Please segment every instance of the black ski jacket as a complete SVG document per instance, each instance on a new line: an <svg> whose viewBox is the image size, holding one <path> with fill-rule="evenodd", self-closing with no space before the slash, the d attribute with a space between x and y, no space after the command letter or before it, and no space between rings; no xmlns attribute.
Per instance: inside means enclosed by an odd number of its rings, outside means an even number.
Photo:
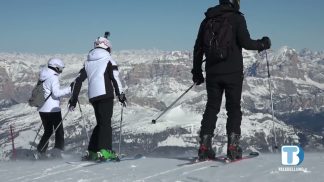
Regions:
<svg viewBox="0 0 324 182"><path fill-rule="evenodd" d="M230 23L232 27L233 34L235 37L232 44L232 48L227 59L221 62L215 63L217 61L211 60L206 60L206 67L205 65L206 74L225 74L237 72L243 72L243 63L242 48L249 50L262 50L262 43L258 40L252 40L248 31L245 19L242 13L236 10L228 5L218 5L208 9L205 14L205 18L202 22L200 26L199 32L194 47L193 72L201 72L201 67L202 65L204 52L203 47L203 40L204 28L206 23L209 18L215 17L221 14L229 12L233 12L228 18Z"/></svg>

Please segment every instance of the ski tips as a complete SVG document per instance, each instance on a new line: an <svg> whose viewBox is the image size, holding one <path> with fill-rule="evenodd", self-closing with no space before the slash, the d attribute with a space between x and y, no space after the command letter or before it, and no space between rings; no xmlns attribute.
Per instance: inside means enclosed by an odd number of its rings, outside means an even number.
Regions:
<svg viewBox="0 0 324 182"><path fill-rule="evenodd" d="M152 124L156 124L156 120L152 120Z"/></svg>

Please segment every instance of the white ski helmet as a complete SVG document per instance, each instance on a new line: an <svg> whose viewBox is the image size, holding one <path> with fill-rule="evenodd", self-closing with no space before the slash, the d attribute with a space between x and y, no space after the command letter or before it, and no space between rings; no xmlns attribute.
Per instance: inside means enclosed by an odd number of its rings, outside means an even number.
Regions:
<svg viewBox="0 0 324 182"><path fill-rule="evenodd" d="M94 44L95 48L98 47L105 49L106 49L110 48L110 50L112 46L110 42L107 38L103 37L99 37L95 40Z"/></svg>
<svg viewBox="0 0 324 182"><path fill-rule="evenodd" d="M56 68L59 73L63 73L62 72L64 68L64 64L62 60L58 58L51 58L48 62L48 66L55 68Z"/></svg>

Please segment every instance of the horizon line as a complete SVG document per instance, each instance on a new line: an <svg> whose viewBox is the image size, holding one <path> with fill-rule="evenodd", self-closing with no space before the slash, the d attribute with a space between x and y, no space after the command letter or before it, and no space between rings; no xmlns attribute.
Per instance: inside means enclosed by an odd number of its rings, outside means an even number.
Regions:
<svg viewBox="0 0 324 182"><path fill-rule="evenodd" d="M26 54L45 55L68 55L75 54L79 55L88 54L87 50L85 53L70 52L62 53L44 53L40 52L40 53L24 51L18 52L20 51L4 51L0 50L0 54ZM183 49L181 50L177 49L171 50L167 50L155 48L142 48L138 49L128 49L112 50L112 54L115 52L120 53L118 52L129 51L152 51L169 52L173 52L177 51L184 52L193 52L193 48L192 50ZM322 50L313 50L309 48L304 48L298 49L285 45L286 46L282 46L276 49L269 49L266 51L274 52L278 52L282 50L283 49L292 49L299 53L304 50L308 50L314 53L324 53L324 49ZM248 51L258 51L256 50L247 50ZM245 50L247 49L242 48Z"/></svg>

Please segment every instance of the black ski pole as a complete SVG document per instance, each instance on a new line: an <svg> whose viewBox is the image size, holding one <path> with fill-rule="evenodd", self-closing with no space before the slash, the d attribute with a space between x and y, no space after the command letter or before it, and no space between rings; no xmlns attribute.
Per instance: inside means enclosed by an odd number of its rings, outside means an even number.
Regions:
<svg viewBox="0 0 324 182"><path fill-rule="evenodd" d="M30 148L30 152L32 150L33 144L35 144L36 139L43 125L42 123L39 128L33 141Z"/></svg>
<svg viewBox="0 0 324 182"><path fill-rule="evenodd" d="M65 119L69 112L69 108L66 113L62 119L59 124L55 129L49 138L43 146L40 151L44 151L43 150L47 144L48 144L50 139L53 135L54 134L55 134L58 129L61 125L64 119Z"/></svg>
<svg viewBox="0 0 324 182"><path fill-rule="evenodd" d="M197 84L195 83L191 86L178 98L169 106L155 119L152 120L152 123L155 124L156 124L156 121L164 114L171 108L172 108L174 104L178 101L188 92Z"/></svg>
<svg viewBox="0 0 324 182"><path fill-rule="evenodd" d="M119 139L118 154L119 155L121 155L121 144L122 140L121 142L122 136L122 129L123 115L123 106L121 103L121 115L120 124Z"/></svg>
<svg viewBox="0 0 324 182"><path fill-rule="evenodd" d="M271 83L271 78L268 58L267 51L265 51L267 64L268 78L269 89L270 95L271 104L272 116L273 127L274 143L274 149L276 150L278 149L277 140L275 128L274 114L274 110L273 97Z"/></svg>
<svg viewBox="0 0 324 182"><path fill-rule="evenodd" d="M77 101L81 115L83 123L83 125L86 135L87 139L87 143L89 143L89 136L86 128L86 124L84 116L80 105L79 101Z"/></svg>

